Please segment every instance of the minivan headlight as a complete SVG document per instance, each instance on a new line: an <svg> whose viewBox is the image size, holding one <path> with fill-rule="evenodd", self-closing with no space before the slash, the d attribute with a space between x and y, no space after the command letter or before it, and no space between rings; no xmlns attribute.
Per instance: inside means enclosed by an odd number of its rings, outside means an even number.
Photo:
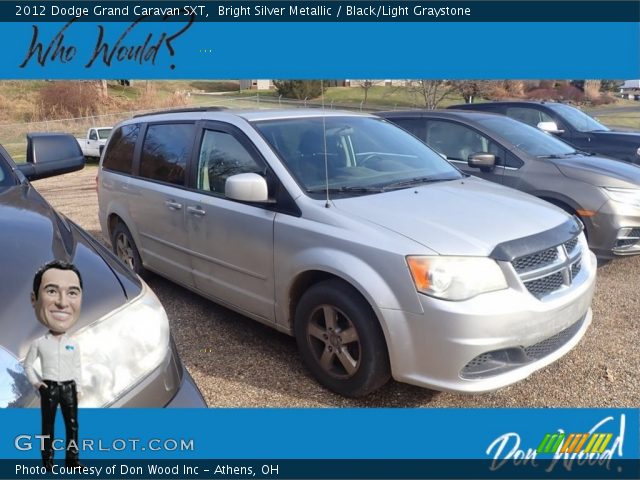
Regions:
<svg viewBox="0 0 640 480"><path fill-rule="evenodd" d="M415 286L418 291L427 295L442 299L458 301L469 299L483 293L505 289L508 287L504 274L496 262L492 259L481 257L416 256L408 256L407 261Z"/></svg>
<svg viewBox="0 0 640 480"><path fill-rule="evenodd" d="M170 330L166 312L153 292L143 282L143 292L137 298L82 330L75 337L81 349L82 373L82 393L81 402L83 407L101 407L112 403L142 380L162 363L170 351Z"/></svg>
<svg viewBox="0 0 640 480"><path fill-rule="evenodd" d="M628 188L602 187L611 200L612 199L617 202L638 207L640 207L640 189Z"/></svg>

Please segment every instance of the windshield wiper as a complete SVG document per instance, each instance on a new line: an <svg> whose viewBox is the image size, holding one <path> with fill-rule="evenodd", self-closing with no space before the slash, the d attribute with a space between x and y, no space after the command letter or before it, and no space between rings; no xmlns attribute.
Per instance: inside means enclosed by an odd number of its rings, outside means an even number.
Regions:
<svg viewBox="0 0 640 480"><path fill-rule="evenodd" d="M333 193L380 193L384 191L384 189L377 187L368 187L346 186L341 187L332 187L328 188L324 187L310 188L306 189L306 193L326 193L324 192Z"/></svg>
<svg viewBox="0 0 640 480"><path fill-rule="evenodd" d="M383 187L383 190L388 190L397 189L420 184L431 183L439 182L444 181L456 180L456 178L452 178L430 177L426 176L424 177L417 177L410 179L396 182L388 184Z"/></svg>
<svg viewBox="0 0 640 480"><path fill-rule="evenodd" d="M544 159L560 159L564 158L565 155L553 154L550 154L546 155L538 155L537 158Z"/></svg>
<svg viewBox="0 0 640 480"><path fill-rule="evenodd" d="M595 154L591 152L581 151L583 150L577 150L572 154L577 154L585 156L594 156Z"/></svg>

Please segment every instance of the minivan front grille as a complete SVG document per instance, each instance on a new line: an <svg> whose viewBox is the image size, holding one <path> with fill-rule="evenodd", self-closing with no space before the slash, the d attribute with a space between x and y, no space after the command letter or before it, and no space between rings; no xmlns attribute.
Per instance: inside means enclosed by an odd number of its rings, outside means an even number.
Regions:
<svg viewBox="0 0 640 480"><path fill-rule="evenodd" d="M554 262L558 257L558 253L556 248L553 248L537 253L518 258L513 261L513 265L516 270L516 272L521 273L539 268Z"/></svg>
<svg viewBox="0 0 640 480"><path fill-rule="evenodd" d="M582 251L579 245L577 236L558 246L516 258L512 262L513 267L527 289L534 297L541 299L565 287L569 287L581 270Z"/></svg>
<svg viewBox="0 0 640 480"><path fill-rule="evenodd" d="M564 281L562 272L556 272L556 273L525 283L526 286L530 293L539 298L544 296L559 289L564 285Z"/></svg>

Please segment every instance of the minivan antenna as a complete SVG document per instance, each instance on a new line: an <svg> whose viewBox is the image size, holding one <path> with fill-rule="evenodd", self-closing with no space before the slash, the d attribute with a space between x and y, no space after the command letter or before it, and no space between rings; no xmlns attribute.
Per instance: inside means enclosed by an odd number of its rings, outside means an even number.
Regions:
<svg viewBox="0 0 640 480"><path fill-rule="evenodd" d="M328 171L327 145L326 130L326 116L324 96L324 89L323 80L321 80L321 96L322 114L323 136L323 154L324 158L325 178L325 183L326 199L325 208L330 208L329 186Z"/></svg>

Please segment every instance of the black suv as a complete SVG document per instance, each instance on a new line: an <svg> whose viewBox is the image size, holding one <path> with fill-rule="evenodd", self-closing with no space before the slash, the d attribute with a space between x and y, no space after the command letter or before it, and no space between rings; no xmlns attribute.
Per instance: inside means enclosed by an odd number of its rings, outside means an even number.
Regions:
<svg viewBox="0 0 640 480"><path fill-rule="evenodd" d="M565 104L552 102L514 101L506 101L455 105L447 108L482 111L503 114L557 136L581 151L593 154L608 156L636 164L640 164L640 132L631 132L613 131L577 108Z"/></svg>

